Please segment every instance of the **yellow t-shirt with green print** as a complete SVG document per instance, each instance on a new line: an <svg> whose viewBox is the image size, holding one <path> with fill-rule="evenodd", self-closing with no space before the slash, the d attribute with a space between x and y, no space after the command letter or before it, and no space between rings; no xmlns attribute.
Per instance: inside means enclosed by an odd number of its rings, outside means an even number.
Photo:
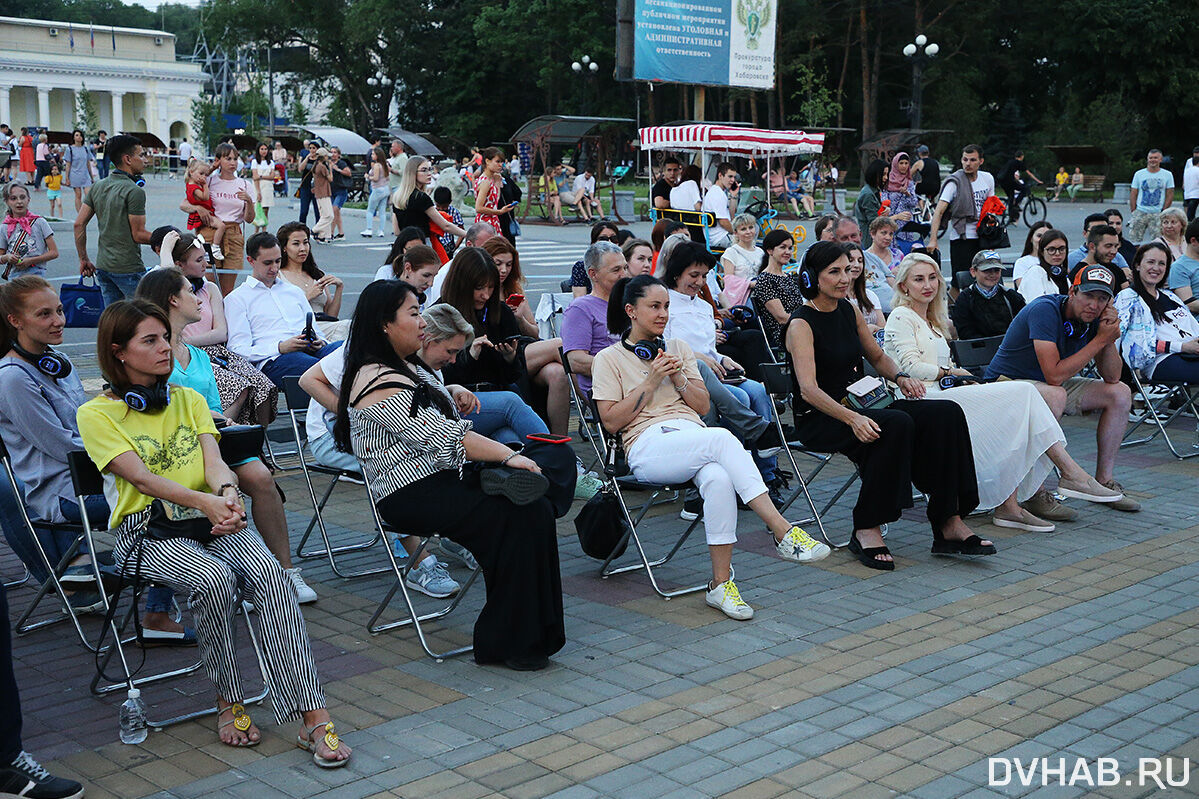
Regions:
<svg viewBox="0 0 1199 799"><path fill-rule="evenodd" d="M171 386L169 406L158 412L140 412L130 409L125 403L102 394L79 407L77 417L81 437L88 455L106 477L106 494L111 508L110 529L116 529L126 517L144 510L154 499L145 495L129 482L108 472L107 467L114 458L128 451L135 452L151 472L194 490L208 493L200 437L204 432L220 439L205 399L191 388Z"/></svg>

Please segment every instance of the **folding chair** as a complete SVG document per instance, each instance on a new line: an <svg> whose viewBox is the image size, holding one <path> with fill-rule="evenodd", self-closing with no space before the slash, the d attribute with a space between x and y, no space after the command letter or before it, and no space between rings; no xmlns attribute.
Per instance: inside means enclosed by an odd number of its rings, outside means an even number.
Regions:
<svg viewBox="0 0 1199 799"><path fill-rule="evenodd" d="M1174 457L1183 460L1199 455L1199 412L1196 408L1196 400L1199 396L1199 386L1184 383L1172 382L1142 381L1139 370L1129 366L1136 392L1143 398L1144 408L1134 423L1126 432L1121 446L1132 446L1149 442L1161 435ZM1168 434L1168 426L1188 410L1196 419L1196 439L1191 452L1180 452ZM1129 438L1141 425L1152 423L1156 428L1150 435L1135 439ZM1146 387L1146 382L1149 386L1167 389L1163 392L1151 394ZM1178 407L1171 409L1171 405L1176 403Z"/></svg>
<svg viewBox="0 0 1199 799"><path fill-rule="evenodd" d="M385 538L378 531L367 540L333 546L323 516L323 510L341 478L346 477L356 481L363 481L360 473L323 466L305 457L304 452L306 441L306 422L310 397L299 384L299 377L289 376L283 380L286 403L292 431L299 457L298 462L313 509L313 514L295 549L296 557L304 560L326 557L333 572L339 577L346 579L382 573L387 571L386 567L371 568L354 571L344 571L337 562L336 555L343 553L366 551ZM312 477L313 473L331 477L322 496L318 500ZM314 528L318 530L324 543L323 549L303 550Z"/></svg>
<svg viewBox="0 0 1199 799"><path fill-rule="evenodd" d="M421 614L417 612L405 580L412 567L422 561L432 537L420 536L421 542L416 552L409 555L406 563L401 564L390 546L384 547L395 579L366 625L371 635L412 625L421 647L428 657L439 663L446 659L473 651L473 644L438 652L431 648L422 623L443 618L454 611L466 595L481 571L481 566L476 567L451 601L439 610ZM367 465L359 461L365 479L371 512L380 537L386 532L398 533L383 520L378 511L378 499L371 488L372 475ZM402 596L407 614L406 618L384 623L377 623L387 609L397 592Z"/></svg>
<svg viewBox="0 0 1199 799"><path fill-rule="evenodd" d="M577 376L570 365L569 360L562 347L559 347L560 359L567 377L571 396L571 400L579 419L578 433L591 446L594 457L586 466L590 468L603 461L604 451L601 431L598 418L594 414L594 407L590 401L584 394L577 384Z"/></svg>
<svg viewBox="0 0 1199 799"><path fill-rule="evenodd" d="M137 677L131 672L124 648L133 638L121 638L134 616L140 597L136 593L132 595L128 610L118 627L111 604L119 602L120 596L108 597L106 592L102 592L106 611L114 614L107 622L107 634L112 635L112 643L107 646L92 645L85 641L85 647L100 656L96 673L89 686L93 694L100 695L155 683L176 677L193 674L203 667L201 660L185 667L168 670L144 677ZM83 509L86 497L103 493L103 478L95 465L84 451L68 452L68 465L76 498ZM174 724L216 713L216 709L211 707L161 720L148 719L148 726L158 730ZM244 604L237 602L245 623L261 675L265 675L264 659L259 642ZM100 684L106 679L103 673L115 653L119 659L124 680L106 685ZM87 514L82 513L83 534L94 552L94 537ZM242 704L261 703L269 693L264 681L261 693L244 700ZM234 440L225 445L227 439L238 439L235 435L222 438L222 446L236 448L245 442Z"/></svg>
<svg viewBox="0 0 1199 799"><path fill-rule="evenodd" d="M952 358L958 366L980 376L992 360L999 349L1004 337L1000 335L991 337L961 340L953 340L949 341Z"/></svg>

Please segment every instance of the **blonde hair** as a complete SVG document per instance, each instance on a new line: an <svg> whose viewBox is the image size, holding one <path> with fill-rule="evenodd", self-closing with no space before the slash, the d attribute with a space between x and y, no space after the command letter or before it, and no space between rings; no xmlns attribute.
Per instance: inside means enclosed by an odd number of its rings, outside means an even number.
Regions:
<svg viewBox="0 0 1199 799"><path fill-rule="evenodd" d="M932 267L940 285L940 288L929 305L927 315L930 326L944 337L948 338L949 324L947 305L946 285L938 264L930 257L924 254L913 252L903 258L896 270L896 289L892 301L893 307L912 307L912 299L906 291L900 290L900 286L905 282L911 270L918 265L926 265Z"/></svg>
<svg viewBox="0 0 1199 799"><path fill-rule="evenodd" d="M1181 209L1176 207L1171 207L1163 210L1160 215L1162 219L1168 216L1177 218L1181 227L1180 234L1184 241L1184 247L1186 243L1185 238L1185 232L1188 222L1185 212Z"/></svg>
<svg viewBox="0 0 1199 799"><path fill-rule="evenodd" d="M409 199L417 187L417 174L419 170L428 160L422 156L410 156L401 175L400 183L392 195L391 200L393 206L399 210L406 210Z"/></svg>

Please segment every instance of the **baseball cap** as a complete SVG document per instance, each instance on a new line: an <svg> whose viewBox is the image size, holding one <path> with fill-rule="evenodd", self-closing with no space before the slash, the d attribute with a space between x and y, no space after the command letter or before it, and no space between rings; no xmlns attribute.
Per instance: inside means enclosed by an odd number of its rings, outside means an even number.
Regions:
<svg viewBox="0 0 1199 799"><path fill-rule="evenodd" d="M1002 262L998 253L993 250L981 250L973 256L971 264L972 268L984 271L997 268L1002 270Z"/></svg>
<svg viewBox="0 0 1199 799"><path fill-rule="evenodd" d="M1102 265L1092 265L1078 271L1075 276L1073 283L1074 287L1080 292L1101 291L1113 297L1115 293L1116 278L1111 269Z"/></svg>
<svg viewBox="0 0 1199 799"><path fill-rule="evenodd" d="M927 156L930 151L927 145L920 144L916 149L917 155L922 156Z"/></svg>

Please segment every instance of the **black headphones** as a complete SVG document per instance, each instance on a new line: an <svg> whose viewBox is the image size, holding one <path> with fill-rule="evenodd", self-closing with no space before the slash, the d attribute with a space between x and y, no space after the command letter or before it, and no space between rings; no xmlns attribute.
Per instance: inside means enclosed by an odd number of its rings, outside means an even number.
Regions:
<svg viewBox="0 0 1199 799"><path fill-rule="evenodd" d="M813 281L809 271L806 265L806 258L805 263L801 265L799 273L799 281L804 288L811 290L813 287Z"/></svg>
<svg viewBox="0 0 1199 799"><path fill-rule="evenodd" d="M130 409L140 412L155 412L166 408L170 403L170 389L168 383L164 380L160 380L151 386L146 386L134 384L127 388L121 398Z"/></svg>
<svg viewBox="0 0 1199 799"><path fill-rule="evenodd" d="M636 355L640 360L647 361L652 361L657 355L660 350L666 350L666 341L661 338L657 338L650 340L643 339L634 344L630 344L622 338L622 345L629 351Z"/></svg>
<svg viewBox="0 0 1199 799"><path fill-rule="evenodd" d="M745 327L753 324L756 320L756 314L753 308L748 305L737 305L730 308L729 311L732 321L740 327Z"/></svg>
<svg viewBox="0 0 1199 799"><path fill-rule="evenodd" d="M72 372L72 364L65 356L48 348L43 354L38 355L24 349L15 340L10 343L11 349L24 359L32 364L42 373L56 380L66 377Z"/></svg>

